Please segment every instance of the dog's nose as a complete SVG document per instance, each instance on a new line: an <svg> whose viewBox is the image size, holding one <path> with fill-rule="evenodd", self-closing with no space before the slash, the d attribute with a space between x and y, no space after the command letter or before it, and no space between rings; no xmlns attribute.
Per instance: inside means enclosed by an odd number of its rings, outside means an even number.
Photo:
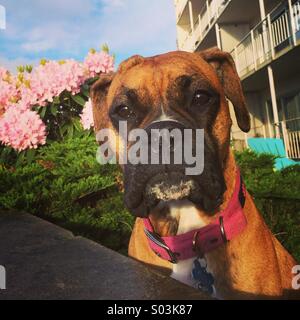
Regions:
<svg viewBox="0 0 300 320"><path fill-rule="evenodd" d="M149 138L149 148L152 152L157 153L169 152L173 153L176 151L180 151L180 147L182 151L184 129L187 129L183 124L177 121L173 120L164 120L162 121L156 121L151 123L145 130ZM169 150L164 150L162 149L167 146Z"/></svg>

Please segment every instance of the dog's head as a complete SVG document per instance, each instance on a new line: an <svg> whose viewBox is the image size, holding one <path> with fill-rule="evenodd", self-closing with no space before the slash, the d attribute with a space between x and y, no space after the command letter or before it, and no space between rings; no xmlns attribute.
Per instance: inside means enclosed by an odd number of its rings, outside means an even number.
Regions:
<svg viewBox="0 0 300 320"><path fill-rule="evenodd" d="M177 163L174 159L178 153L177 146L170 142L169 147L171 158L170 164L164 164L161 157L156 164L129 163L122 165L124 175L125 203L130 211L137 216L146 216L160 203L172 200L189 199L199 208L212 215L221 204L226 187L223 174L224 165L229 149L231 121L227 98L232 102L239 127L245 132L249 131L250 127L249 115L247 111L240 81L235 68L233 60L229 54L214 48L200 53L173 52L148 58L134 56L122 63L116 73L102 75L92 88L91 93L96 131L105 128L111 128L118 136L120 121L126 122L128 131L138 128L145 130L145 134L149 137L148 155L153 148L160 151L161 139L151 139L151 132L155 129L159 130L166 129L170 132L175 129L184 136L185 129L190 129L191 135L189 139L192 147L193 155L197 148L196 129L204 129L204 138L201 142L204 146L204 164L203 171L196 175L186 175L186 169L192 165L182 157L182 163ZM128 141L128 136L119 136L118 147L115 151L122 150L127 154L134 143ZM159 146L153 145L154 140ZM171 133L171 142L174 138Z"/></svg>

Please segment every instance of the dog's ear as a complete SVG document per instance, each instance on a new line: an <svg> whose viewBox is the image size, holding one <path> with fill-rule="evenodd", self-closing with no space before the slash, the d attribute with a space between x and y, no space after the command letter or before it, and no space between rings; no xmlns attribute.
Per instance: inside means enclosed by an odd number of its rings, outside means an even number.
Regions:
<svg viewBox="0 0 300 320"><path fill-rule="evenodd" d="M94 127L95 131L98 131L102 127L101 123L103 123L105 117L105 112L103 108L106 102L106 97L111 83L116 73L112 72L111 73L105 74L101 74L99 78L92 86L90 90L90 95L92 102L93 107Z"/></svg>
<svg viewBox="0 0 300 320"><path fill-rule="evenodd" d="M200 56L214 68L223 86L226 97L232 102L237 120L239 126L242 131L247 132L250 130L250 118L249 113L247 109L245 99L242 88L241 82L236 69L234 61L232 57L229 53L222 51L216 47L200 52L199 51Z"/></svg>

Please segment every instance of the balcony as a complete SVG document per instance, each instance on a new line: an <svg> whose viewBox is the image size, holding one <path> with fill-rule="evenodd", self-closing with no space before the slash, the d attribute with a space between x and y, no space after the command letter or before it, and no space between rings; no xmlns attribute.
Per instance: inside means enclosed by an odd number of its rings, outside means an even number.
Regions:
<svg viewBox="0 0 300 320"><path fill-rule="evenodd" d="M187 35L183 42L184 44L181 49L182 50L189 51L193 52L194 50L195 44L194 39L194 35L191 29L190 31Z"/></svg>
<svg viewBox="0 0 300 320"><path fill-rule="evenodd" d="M296 119L292 119L286 120L281 122L281 128L287 155L290 158L300 160L300 118L294 118Z"/></svg>
<svg viewBox="0 0 300 320"><path fill-rule="evenodd" d="M224 10L226 6L230 1L231 0L214 0L210 1L207 1L205 6L204 6L199 14L194 26L194 30L195 38L196 41L201 42L208 32L217 20Z"/></svg>
<svg viewBox="0 0 300 320"><path fill-rule="evenodd" d="M223 12L231 0L207 0L205 4L199 13L197 18L194 24L193 29L186 37L181 46L181 50L191 51L195 51L196 47L200 43L210 30L220 16Z"/></svg>
<svg viewBox="0 0 300 320"><path fill-rule="evenodd" d="M300 2L299 0L290 6L287 4L281 5L273 11L253 29L251 31L231 52L236 64L238 72L242 80L246 78L269 63L288 51L292 48L300 43Z"/></svg>
<svg viewBox="0 0 300 320"><path fill-rule="evenodd" d="M176 14L177 23L179 21L185 8L186 8L188 1L189 0L175 0Z"/></svg>

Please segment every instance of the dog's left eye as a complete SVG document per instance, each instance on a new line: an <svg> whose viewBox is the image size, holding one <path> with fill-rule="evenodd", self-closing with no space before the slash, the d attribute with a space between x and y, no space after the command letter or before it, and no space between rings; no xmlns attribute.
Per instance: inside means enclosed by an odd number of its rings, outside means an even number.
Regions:
<svg viewBox="0 0 300 320"><path fill-rule="evenodd" d="M136 117L136 115L132 108L126 105L121 105L117 108L116 112L119 117L125 120L135 119Z"/></svg>
<svg viewBox="0 0 300 320"><path fill-rule="evenodd" d="M198 106L205 105L211 100L212 96L211 94L205 91L201 90L197 90L194 95L192 103L195 105L200 105Z"/></svg>

